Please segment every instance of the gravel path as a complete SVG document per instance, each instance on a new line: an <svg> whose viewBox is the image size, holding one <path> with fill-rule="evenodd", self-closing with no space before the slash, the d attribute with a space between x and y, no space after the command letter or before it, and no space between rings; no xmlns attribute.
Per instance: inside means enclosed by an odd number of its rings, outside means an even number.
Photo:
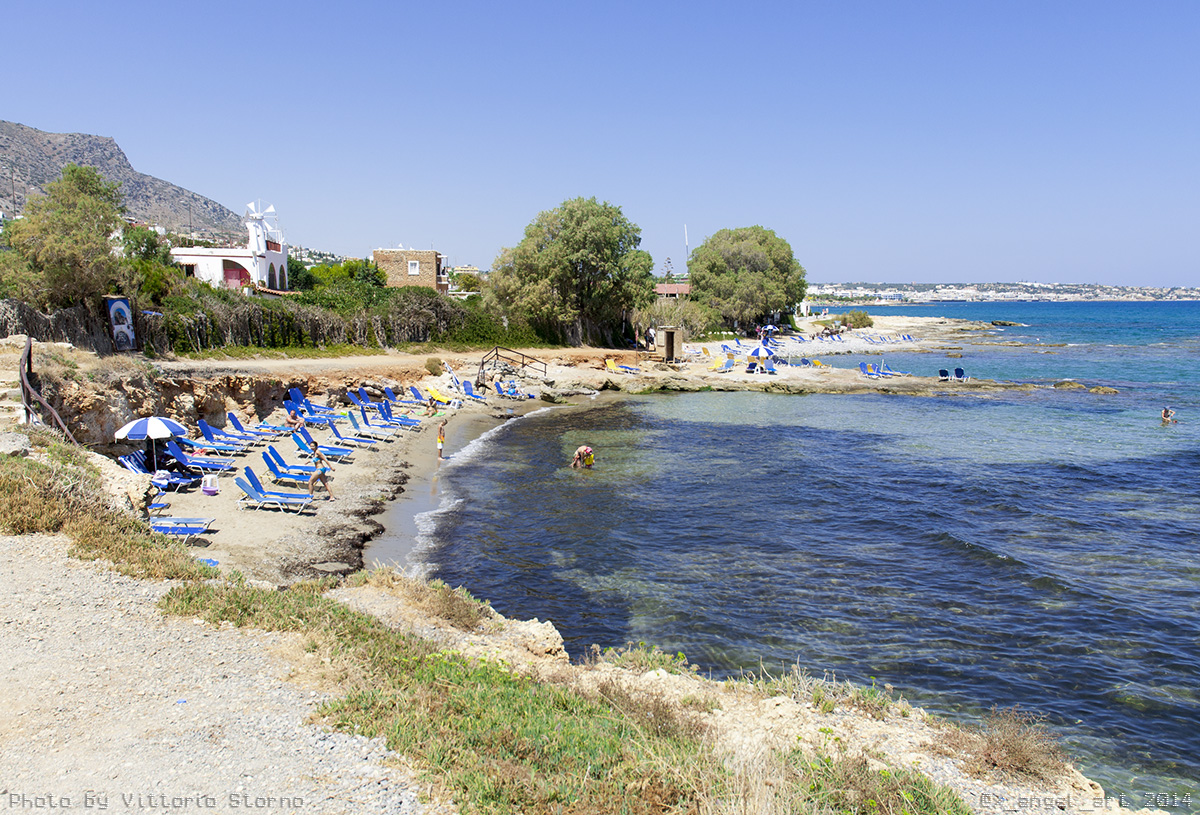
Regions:
<svg viewBox="0 0 1200 815"><path fill-rule="evenodd" d="M298 813L432 813L417 800L415 781L381 741L332 732L307 722L322 695L284 682L287 666L269 653L283 635L212 627L197 620L165 617L155 605L170 584L129 579L92 564L67 559L65 537L38 535L0 538L0 811L65 810Z"/></svg>

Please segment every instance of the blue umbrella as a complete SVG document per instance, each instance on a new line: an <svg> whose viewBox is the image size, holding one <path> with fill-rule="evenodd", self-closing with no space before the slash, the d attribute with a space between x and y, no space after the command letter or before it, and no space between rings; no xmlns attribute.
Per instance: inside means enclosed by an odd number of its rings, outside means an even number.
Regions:
<svg viewBox="0 0 1200 815"><path fill-rule="evenodd" d="M775 351L765 345L760 345L749 352L749 356L758 358L771 356L775 355Z"/></svg>
<svg viewBox="0 0 1200 815"><path fill-rule="evenodd" d="M164 439L187 435L187 429L178 422L170 418L153 416L137 419L127 424L117 431L115 435L116 439L142 440L149 439Z"/></svg>
<svg viewBox="0 0 1200 815"><path fill-rule="evenodd" d="M151 461L147 462L147 467L153 467L157 461L157 454L155 440L160 439L167 439L179 436L186 436L188 430L177 421L164 417L145 417L132 421L121 428L115 433L116 439L141 440L149 439L151 443Z"/></svg>

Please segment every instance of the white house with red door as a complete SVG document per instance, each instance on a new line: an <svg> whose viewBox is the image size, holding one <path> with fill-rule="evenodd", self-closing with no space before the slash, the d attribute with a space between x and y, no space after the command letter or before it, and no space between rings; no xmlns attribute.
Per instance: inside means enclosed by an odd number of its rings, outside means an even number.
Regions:
<svg viewBox="0 0 1200 815"><path fill-rule="evenodd" d="M274 206L268 206L264 211L260 204L250 203L244 217L249 236L246 247L209 248L199 247L178 247L171 250L172 259L182 266L186 275L219 287L235 290L276 292L288 290L287 267L288 246L278 226Z"/></svg>

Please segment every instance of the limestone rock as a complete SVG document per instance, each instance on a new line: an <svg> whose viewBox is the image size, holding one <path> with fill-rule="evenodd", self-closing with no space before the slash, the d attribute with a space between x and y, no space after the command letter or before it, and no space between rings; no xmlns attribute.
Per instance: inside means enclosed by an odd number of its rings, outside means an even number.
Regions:
<svg viewBox="0 0 1200 815"><path fill-rule="evenodd" d="M1103 386L1095 386L1087 390L1089 393L1100 394L1116 394L1120 391L1111 387Z"/></svg>
<svg viewBox="0 0 1200 815"><path fill-rule="evenodd" d="M0 433L0 457L25 457L29 455L30 441L26 435L19 433L5 432L7 433Z"/></svg>
<svg viewBox="0 0 1200 815"><path fill-rule="evenodd" d="M1079 382L1071 380L1065 380L1054 384L1053 387L1057 389L1072 389L1070 390L1086 389L1085 385Z"/></svg>

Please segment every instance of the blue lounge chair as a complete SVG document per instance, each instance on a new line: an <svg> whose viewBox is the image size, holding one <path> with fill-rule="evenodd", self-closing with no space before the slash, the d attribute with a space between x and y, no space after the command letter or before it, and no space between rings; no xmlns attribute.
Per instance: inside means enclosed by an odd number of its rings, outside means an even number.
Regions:
<svg viewBox="0 0 1200 815"><path fill-rule="evenodd" d="M745 373L752 374L758 372L758 363L752 358L748 363Z"/></svg>
<svg viewBox="0 0 1200 815"><path fill-rule="evenodd" d="M274 446L268 446L265 456L269 456L270 459L275 462L282 471L302 474L306 477L317 469L315 466L303 464L291 464L286 461Z"/></svg>
<svg viewBox="0 0 1200 815"><path fill-rule="evenodd" d="M239 452L243 451L256 440L246 437L237 436L212 428L205 420L201 419L197 423L202 435L209 445L220 444L235 447Z"/></svg>
<svg viewBox="0 0 1200 815"><path fill-rule="evenodd" d="M182 451L174 440L168 440L166 446L169 454L173 457L182 465L190 469L195 469L217 473L226 472L235 468L234 464L230 461L197 456L189 456Z"/></svg>
<svg viewBox="0 0 1200 815"><path fill-rule="evenodd" d="M493 384L498 394L504 398L518 399L521 397L516 393L515 388L510 392L503 387L499 381L493 382Z"/></svg>
<svg viewBox="0 0 1200 815"><path fill-rule="evenodd" d="M369 398L365 398L348 389L346 395L353 407L364 409L379 410L379 403L371 401Z"/></svg>
<svg viewBox="0 0 1200 815"><path fill-rule="evenodd" d="M307 493L291 492L286 492L266 489L251 468L248 466L243 469L243 474L248 483L265 496L269 496L287 498L302 498L309 497Z"/></svg>
<svg viewBox="0 0 1200 815"><path fill-rule="evenodd" d="M308 406L297 403L291 400L285 400L284 405L285 409L289 411L294 411L307 422L320 425L327 425L337 421L332 415L314 413Z"/></svg>
<svg viewBox="0 0 1200 815"><path fill-rule="evenodd" d="M951 376L949 371L945 369L939 369L938 375L939 381L951 381Z"/></svg>
<svg viewBox="0 0 1200 815"><path fill-rule="evenodd" d="M879 367L880 373L890 376L911 376L911 372L893 370L885 363Z"/></svg>
<svg viewBox="0 0 1200 815"><path fill-rule="evenodd" d="M230 412L226 414L230 424L238 433L248 436L253 436L262 439L275 438L288 430L288 428L264 423L260 423L251 429L245 428L234 413Z"/></svg>
<svg viewBox="0 0 1200 815"><path fill-rule="evenodd" d="M391 439L401 428L398 426L376 426L365 422L361 425L352 413L347 415L356 435L364 436L386 441Z"/></svg>
<svg viewBox="0 0 1200 815"><path fill-rule="evenodd" d="M774 366L772 359L768 357L762 364L763 371L768 374L773 375L777 374L777 371Z"/></svg>
<svg viewBox="0 0 1200 815"><path fill-rule="evenodd" d="M429 398L423 395L419 389L415 386L409 385L410 391L418 402L423 405L428 403Z"/></svg>
<svg viewBox="0 0 1200 815"><path fill-rule="evenodd" d="M177 540L184 545L188 545L193 537L202 534L209 529L205 526L195 526L171 523L166 524L157 522L161 519L153 519L150 523L151 530L157 533L167 535Z"/></svg>
<svg viewBox="0 0 1200 815"><path fill-rule="evenodd" d="M859 365L860 373L866 377L876 379L880 378L880 375L876 372L872 366L865 362L860 362Z"/></svg>
<svg viewBox="0 0 1200 815"><path fill-rule="evenodd" d="M961 382L965 382L969 381L970 377L966 375L963 368L959 367L954 369L954 380Z"/></svg>
<svg viewBox="0 0 1200 815"><path fill-rule="evenodd" d="M353 452L352 448L317 443L308 432L306 428L302 428L291 435L301 453L310 457L315 457L314 451L318 450L327 457L336 461L340 461L350 456Z"/></svg>
<svg viewBox="0 0 1200 815"><path fill-rule="evenodd" d="M298 388L293 387L289 389L289 394L292 402L306 407L308 411L316 415L335 414L337 411L331 407L314 405L307 397L302 394Z"/></svg>
<svg viewBox="0 0 1200 815"><path fill-rule="evenodd" d="M393 414L390 404L383 404L381 411L381 418L389 425L396 425L404 427L415 425L420 425L420 421L409 416L405 415L397 416Z"/></svg>
<svg viewBox="0 0 1200 815"><path fill-rule="evenodd" d="M462 384L464 392L467 397L477 401L484 402L486 401L485 397L476 393L472 383L470 380L463 380Z"/></svg>
<svg viewBox="0 0 1200 815"><path fill-rule="evenodd" d="M342 443L352 444L361 447L368 447L378 444L380 440L361 436L343 436L338 429L336 425L329 425L332 437Z"/></svg>
<svg viewBox="0 0 1200 815"><path fill-rule="evenodd" d="M419 405L424 404L418 400L401 398L396 395L390 387L386 386L384 388L384 392L390 401L397 404Z"/></svg>
<svg viewBox="0 0 1200 815"><path fill-rule="evenodd" d="M734 359L726 359L723 365L716 369L715 373L723 373L727 372L732 371L736 364Z"/></svg>
<svg viewBox="0 0 1200 815"><path fill-rule="evenodd" d="M135 453L117 458L120 463L132 472L151 477L151 482L161 489L172 489L176 490L199 483L203 477L198 475L192 476L166 471L161 471L157 473L150 472L145 465L145 456L142 450ZM165 472L165 476L160 474Z"/></svg>
<svg viewBox="0 0 1200 815"><path fill-rule="evenodd" d="M218 458L223 455L230 456L243 452L244 447L237 445L205 439L197 440L185 437L177 437L175 440L180 446L189 450L198 450L203 447L215 454L209 457Z"/></svg>
<svg viewBox="0 0 1200 815"><path fill-rule="evenodd" d="M242 490L243 495L238 502L238 508L243 509L249 505L253 505L256 510L270 505L285 512L289 507L295 509L298 513L312 504L313 499L306 494L301 498L286 498L275 495L264 495L253 487L246 479L239 477L235 479L235 484Z"/></svg>
<svg viewBox="0 0 1200 815"><path fill-rule="evenodd" d="M311 473L307 473L291 470L284 470L278 465L274 459L264 452L263 459L272 480L278 483L286 482L299 485L307 485L311 477Z"/></svg>

